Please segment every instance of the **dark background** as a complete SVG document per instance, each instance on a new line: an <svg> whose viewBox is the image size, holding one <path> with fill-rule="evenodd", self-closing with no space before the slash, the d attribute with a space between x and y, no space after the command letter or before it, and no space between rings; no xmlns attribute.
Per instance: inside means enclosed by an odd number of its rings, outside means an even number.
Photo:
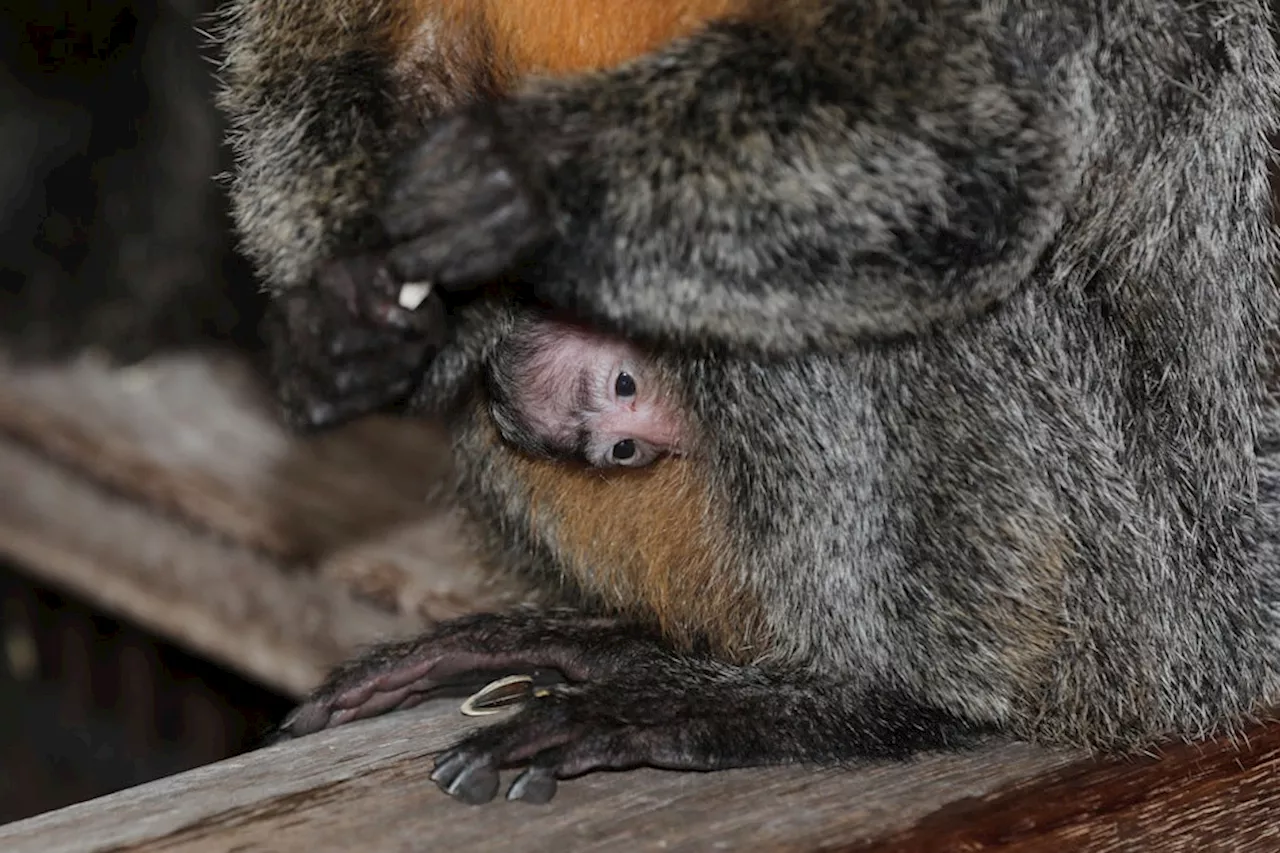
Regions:
<svg viewBox="0 0 1280 853"><path fill-rule="evenodd" d="M199 32L212 5L208 0L0 3L0 346L11 358L57 361L89 348L128 363L161 348L229 346L257 353L262 299L230 236L223 187L213 178L230 166L213 100L213 53ZM248 747L289 707L284 699L25 578L21 566L0 566L0 822L11 821L236 754Z"/></svg>
<svg viewBox="0 0 1280 853"><path fill-rule="evenodd" d="M216 53L198 31L208 27L212 0L131 0L127 2L45 2L0 4L0 266L0 332L9 350L32 356L62 355L84 346L100 347L125 360L143 357L156 347L224 342L254 347L262 300L230 237L223 188L213 178L231 167L213 97Z"/></svg>
<svg viewBox="0 0 1280 853"><path fill-rule="evenodd" d="M290 707L285 699L182 652L136 628L107 617L54 591L29 583L18 570L0 567L0 823L5 823L229 757L253 746Z"/></svg>

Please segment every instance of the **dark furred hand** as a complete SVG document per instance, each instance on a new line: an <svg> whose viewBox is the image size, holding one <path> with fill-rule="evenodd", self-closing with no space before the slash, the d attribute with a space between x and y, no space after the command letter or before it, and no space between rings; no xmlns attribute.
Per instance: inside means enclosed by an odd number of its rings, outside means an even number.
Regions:
<svg viewBox="0 0 1280 853"><path fill-rule="evenodd" d="M333 261L321 268L312 287L294 289L274 301L269 316L272 365L280 398L288 420L295 428L312 430L330 427L399 403L411 393L422 370L444 339L445 308L439 296L433 293L415 312L399 307L398 287L377 257L365 255Z"/></svg>
<svg viewBox="0 0 1280 853"><path fill-rule="evenodd" d="M980 729L904 696L879 691L871 695L812 678L726 664L705 656L674 653L649 631L633 624L567 610L486 614L445 622L423 638L381 646L340 669L283 723L279 737L288 738L417 704L433 692L461 685L479 686L499 675L557 670L569 681L541 689L513 718L476 732L438 757L432 778L446 793L472 805L488 802L498 793L500 769L523 766L507 792L508 799L542 803L554 796L558 780L598 770L616 770L645 766L677 770L712 770L765 763L836 762L855 759L901 758L923 749L953 748L972 742Z"/></svg>
<svg viewBox="0 0 1280 853"><path fill-rule="evenodd" d="M538 157L524 155L512 130L500 123L494 104L485 101L436 122L394 170L381 214L381 224L393 244L388 254L389 267L403 281L428 281L447 290L466 289L494 281L510 272L553 237L554 228L548 193L541 187Z"/></svg>

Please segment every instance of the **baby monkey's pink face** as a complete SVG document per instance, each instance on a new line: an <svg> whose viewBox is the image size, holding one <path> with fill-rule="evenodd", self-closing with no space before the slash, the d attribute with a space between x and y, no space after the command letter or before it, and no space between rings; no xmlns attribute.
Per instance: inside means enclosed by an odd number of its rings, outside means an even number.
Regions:
<svg viewBox="0 0 1280 853"><path fill-rule="evenodd" d="M680 421L669 393L660 384L655 368L638 349L620 339L564 324L547 321L539 325L520 386L510 390L517 416L546 442L568 455L598 467L641 467L649 464L663 454L680 451Z"/></svg>

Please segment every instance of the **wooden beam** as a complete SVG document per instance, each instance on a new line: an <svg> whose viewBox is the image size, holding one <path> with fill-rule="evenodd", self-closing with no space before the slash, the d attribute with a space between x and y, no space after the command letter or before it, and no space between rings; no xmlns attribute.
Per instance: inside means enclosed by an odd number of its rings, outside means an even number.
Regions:
<svg viewBox="0 0 1280 853"><path fill-rule="evenodd" d="M1009 744L972 756L932 756L910 765L893 765L841 772L786 768L706 774L682 774L654 771L593 775L564 784L552 805L535 806L497 801L485 807L467 807L448 798L429 781L430 756L470 727L454 703L417 709L326 732L0 828L0 849L13 853L78 853L82 851L194 851L505 850L681 850L814 849L832 842L868 841L886 833L906 829L944 804L964 802L1064 765L1068 758Z"/></svg>
<svg viewBox="0 0 1280 853"><path fill-rule="evenodd" d="M0 363L0 506L0 553L31 574L266 684L297 696L316 684L324 670L370 641L419 631L426 622L478 609L504 607L527 597L527 590L485 568L469 549L465 521L447 503L450 457L439 426L377 418L311 441L292 436L279 425L247 366L234 359L189 355L155 359L136 367L117 370L88 357L67 367L19 368Z"/></svg>
<svg viewBox="0 0 1280 853"><path fill-rule="evenodd" d="M927 851L999 851L1005 853L1168 851L1275 853L1280 844L1280 726L1258 728L1249 738L1172 747L1163 757L1099 762L1018 744L998 743L968 754L927 756L913 762L840 770L789 767L693 775L644 770L618 774L597 774L566 782L550 806L500 802L472 808L448 799L429 781L430 757L476 724L457 713L457 703L438 703L321 733L0 828L0 851L24 853L287 851L409 850L747 850L923 853Z"/></svg>

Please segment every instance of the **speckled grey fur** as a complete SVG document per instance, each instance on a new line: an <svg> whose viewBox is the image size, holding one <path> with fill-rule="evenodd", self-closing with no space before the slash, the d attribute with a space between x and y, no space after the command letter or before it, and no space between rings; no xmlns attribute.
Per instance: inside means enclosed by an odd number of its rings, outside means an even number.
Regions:
<svg viewBox="0 0 1280 853"><path fill-rule="evenodd" d="M1279 73L1267 9L1257 0L834 0L798 4L793 32L727 22L607 74L534 84L491 107L486 133L509 133L556 223L555 234L518 273L544 304L647 345L680 380L702 438L700 453L735 530L729 573L761 602L772 642L756 666L847 690L824 709L854 724L871 712L857 698L890 693L961 718L1045 741L1120 748L1229 728L1278 698L1280 501L1274 404L1263 391L1277 308L1271 273L1277 258L1267 179ZM236 208L268 280L278 289L299 285L339 233L344 205L375 203L334 183L316 198L314 176L350 162L300 146L310 115L246 93L269 78L242 58L231 62L231 107L242 161ZM492 447L463 418L457 442L470 496L513 552L553 566L558 558ZM465 199L467 174L432 173L429 137L418 169L383 220L406 246L398 269L450 280L447 246L433 253L427 226L394 226L438 198ZM266 0L240 0L231 38L246 50L271 32L254 17ZM784 731L795 757L843 755ZM672 677L680 689L697 691L711 676Z"/></svg>

